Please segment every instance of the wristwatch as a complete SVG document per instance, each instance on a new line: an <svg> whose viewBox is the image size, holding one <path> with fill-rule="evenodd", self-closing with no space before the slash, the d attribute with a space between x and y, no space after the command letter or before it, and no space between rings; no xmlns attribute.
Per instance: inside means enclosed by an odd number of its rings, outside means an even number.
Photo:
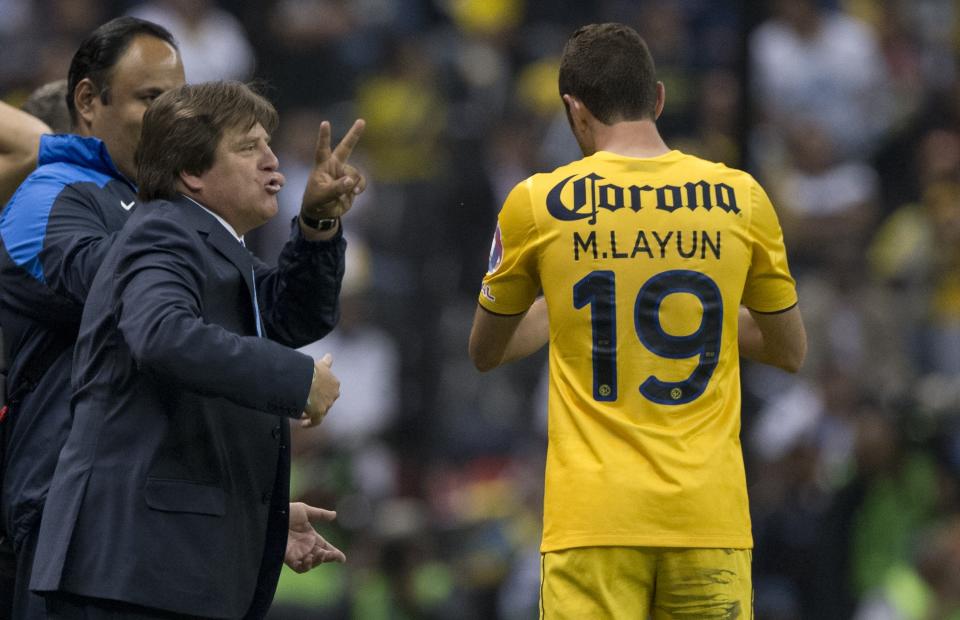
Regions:
<svg viewBox="0 0 960 620"><path fill-rule="evenodd" d="M316 218L301 214L300 217L304 224L309 227L321 231L326 231L334 228L340 219L339 217L329 218Z"/></svg>

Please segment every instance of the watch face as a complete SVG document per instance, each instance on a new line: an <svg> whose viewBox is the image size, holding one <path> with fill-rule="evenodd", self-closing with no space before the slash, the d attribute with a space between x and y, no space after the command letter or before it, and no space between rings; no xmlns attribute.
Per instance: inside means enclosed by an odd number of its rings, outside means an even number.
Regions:
<svg viewBox="0 0 960 620"><path fill-rule="evenodd" d="M328 230L335 227L340 218L339 217L322 219L308 216L301 214L300 218L305 225L311 228L323 231L324 230Z"/></svg>

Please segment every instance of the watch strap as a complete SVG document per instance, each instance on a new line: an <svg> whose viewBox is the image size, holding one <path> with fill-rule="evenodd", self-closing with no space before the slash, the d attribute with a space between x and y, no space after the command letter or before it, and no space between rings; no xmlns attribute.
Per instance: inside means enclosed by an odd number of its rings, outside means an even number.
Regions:
<svg viewBox="0 0 960 620"><path fill-rule="evenodd" d="M339 221L340 217L328 218L316 218L301 214L300 217L304 224L309 227L321 231L325 231L333 229Z"/></svg>

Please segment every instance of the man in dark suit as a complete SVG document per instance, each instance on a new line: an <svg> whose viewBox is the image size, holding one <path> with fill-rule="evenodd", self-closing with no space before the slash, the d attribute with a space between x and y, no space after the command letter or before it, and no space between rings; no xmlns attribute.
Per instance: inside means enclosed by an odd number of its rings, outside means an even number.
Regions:
<svg viewBox="0 0 960 620"><path fill-rule="evenodd" d="M31 588L46 595L50 618L149 617L260 618L269 607L283 561L299 572L344 556L315 532L309 521L333 517L332 513L288 502L290 417L311 425L319 423L340 391L328 357L318 361L292 349L326 335L337 319L344 244L339 222L365 181L345 163L364 126L358 120L335 150L330 149L330 124L322 123L315 168L304 196L304 206L276 268L267 269L243 247L243 235L274 216L283 179L268 141L278 119L271 104L242 84L218 82L181 87L161 95L146 113L138 152L139 199L145 202L118 235L90 289L75 350L72 429L59 459L43 517Z"/></svg>

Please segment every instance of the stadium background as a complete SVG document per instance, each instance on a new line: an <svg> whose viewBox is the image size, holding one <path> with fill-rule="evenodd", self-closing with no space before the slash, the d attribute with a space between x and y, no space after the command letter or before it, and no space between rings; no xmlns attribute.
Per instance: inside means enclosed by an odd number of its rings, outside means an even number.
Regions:
<svg viewBox="0 0 960 620"><path fill-rule="evenodd" d="M71 55L86 32L126 11L166 24L181 43L188 80L259 78L282 114L274 144L289 184L281 195L285 215L295 214L319 119L332 118L335 133L360 116L369 124L355 157L372 182L348 220L351 244L341 326L315 350L332 352L343 395L321 428L295 434L294 494L340 513L328 536L347 552L350 562L301 575L285 572L271 619L535 618L545 417L544 354L487 375L475 373L466 355L467 335L498 206L514 182L579 156L556 94L556 67L563 42L580 23L626 21L647 37L668 92L660 128L672 147L749 169L768 188L782 220L810 336L809 362L797 378L745 363L743 433L754 517L756 617L771 620L960 618L960 55L960 3L948 0L829 0L825 1L619 0L151 0L0 0L0 96L17 105L36 85L65 76ZM284 216L250 237L259 255L272 260L285 233Z"/></svg>

